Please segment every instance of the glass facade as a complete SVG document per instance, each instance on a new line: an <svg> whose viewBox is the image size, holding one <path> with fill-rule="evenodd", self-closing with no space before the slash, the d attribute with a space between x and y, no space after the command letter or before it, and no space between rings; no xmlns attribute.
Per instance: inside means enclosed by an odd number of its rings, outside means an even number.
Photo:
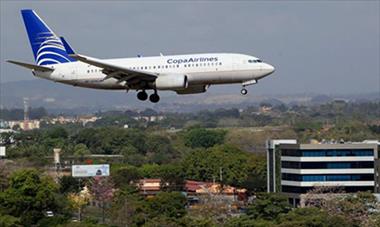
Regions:
<svg viewBox="0 0 380 227"><path fill-rule="evenodd" d="M282 161L281 164L282 164L282 168L301 169L340 169L361 168L374 168L374 162L372 161L363 161L357 162L359 161L353 162L298 162L286 161Z"/></svg>
<svg viewBox="0 0 380 227"><path fill-rule="evenodd" d="M282 156L286 156L307 157L331 157L350 156L373 156L373 150L371 149L312 149L308 150L292 149L283 149L282 152Z"/></svg>
<svg viewBox="0 0 380 227"><path fill-rule="evenodd" d="M370 173L373 171L364 171L364 169L370 170L380 168L376 161L378 155L374 153L376 150L373 145L359 144L279 144L280 155L282 159L279 164L281 165L281 174L277 175L281 180L281 192L303 194L314 188L312 185L327 185L336 186L346 192L371 191L375 191L376 182L378 182L376 173ZM301 182L308 182L307 186L289 186L287 181L293 182L296 185ZM351 182L358 182L350 186L341 186L341 184L347 184L351 185ZM292 173L285 169L290 169L297 170ZM302 171L301 175L299 170L311 170L309 171ZM301 157L311 157L309 158L297 159ZM338 157L329 159L323 157ZM296 157L293 161L291 157ZM359 186L364 184L369 186ZM348 158L339 158L341 157L350 157Z"/></svg>
<svg viewBox="0 0 380 227"><path fill-rule="evenodd" d="M307 174L303 175L286 173L282 173L282 180L297 181L310 182L314 182L335 181L373 181L374 179L374 174Z"/></svg>
<svg viewBox="0 0 380 227"><path fill-rule="evenodd" d="M283 185L282 188L282 192L293 193L306 193L314 188L312 187L303 187L291 186L287 186ZM373 191L373 186L344 186L342 187L338 187L340 188L344 191L349 193L353 192L366 191Z"/></svg>

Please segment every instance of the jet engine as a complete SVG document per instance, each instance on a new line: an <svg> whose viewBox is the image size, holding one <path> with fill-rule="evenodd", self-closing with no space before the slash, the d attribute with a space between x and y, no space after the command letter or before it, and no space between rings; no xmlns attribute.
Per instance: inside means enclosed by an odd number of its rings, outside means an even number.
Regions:
<svg viewBox="0 0 380 227"><path fill-rule="evenodd" d="M186 75L176 74L172 74L168 75L158 76L155 81L155 88L159 90L179 90L186 89L188 86L188 80Z"/></svg>

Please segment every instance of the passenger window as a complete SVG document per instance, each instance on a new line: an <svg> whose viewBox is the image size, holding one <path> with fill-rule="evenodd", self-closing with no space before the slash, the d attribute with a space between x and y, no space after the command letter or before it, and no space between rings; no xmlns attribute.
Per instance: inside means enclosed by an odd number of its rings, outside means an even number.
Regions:
<svg viewBox="0 0 380 227"><path fill-rule="evenodd" d="M168 65L166 65L166 68L168 68Z"/></svg>
<svg viewBox="0 0 380 227"><path fill-rule="evenodd" d="M220 65L222 65L221 61L219 64Z"/></svg>

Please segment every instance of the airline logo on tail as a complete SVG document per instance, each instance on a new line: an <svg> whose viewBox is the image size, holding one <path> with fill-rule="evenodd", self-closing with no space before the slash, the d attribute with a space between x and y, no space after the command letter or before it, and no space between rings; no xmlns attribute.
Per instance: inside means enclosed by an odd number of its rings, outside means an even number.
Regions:
<svg viewBox="0 0 380 227"><path fill-rule="evenodd" d="M58 37L33 10L23 10L21 11L30 42L33 52L36 64L39 65L46 65L57 64L76 61L76 59L71 58L68 54L72 51L70 47L68 51L67 49L68 44L63 39Z"/></svg>

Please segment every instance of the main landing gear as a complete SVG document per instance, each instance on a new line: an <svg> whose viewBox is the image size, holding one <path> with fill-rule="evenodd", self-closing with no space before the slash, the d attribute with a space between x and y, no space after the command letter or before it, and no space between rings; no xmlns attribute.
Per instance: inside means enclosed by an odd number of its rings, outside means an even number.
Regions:
<svg viewBox="0 0 380 227"><path fill-rule="evenodd" d="M160 98L159 95L158 95L156 90L155 89L154 93L149 96L149 100L153 103L155 103L159 102ZM138 92L137 97L139 100L144 101L148 99L148 94L144 91L146 90L141 90L143 91Z"/></svg>
<svg viewBox="0 0 380 227"><path fill-rule="evenodd" d="M149 99L152 103L156 103L159 102L160 98L156 91L154 93L150 95Z"/></svg>
<svg viewBox="0 0 380 227"><path fill-rule="evenodd" d="M138 92L137 97L139 100L143 101L147 100L148 96L146 92L145 91L145 90Z"/></svg>

